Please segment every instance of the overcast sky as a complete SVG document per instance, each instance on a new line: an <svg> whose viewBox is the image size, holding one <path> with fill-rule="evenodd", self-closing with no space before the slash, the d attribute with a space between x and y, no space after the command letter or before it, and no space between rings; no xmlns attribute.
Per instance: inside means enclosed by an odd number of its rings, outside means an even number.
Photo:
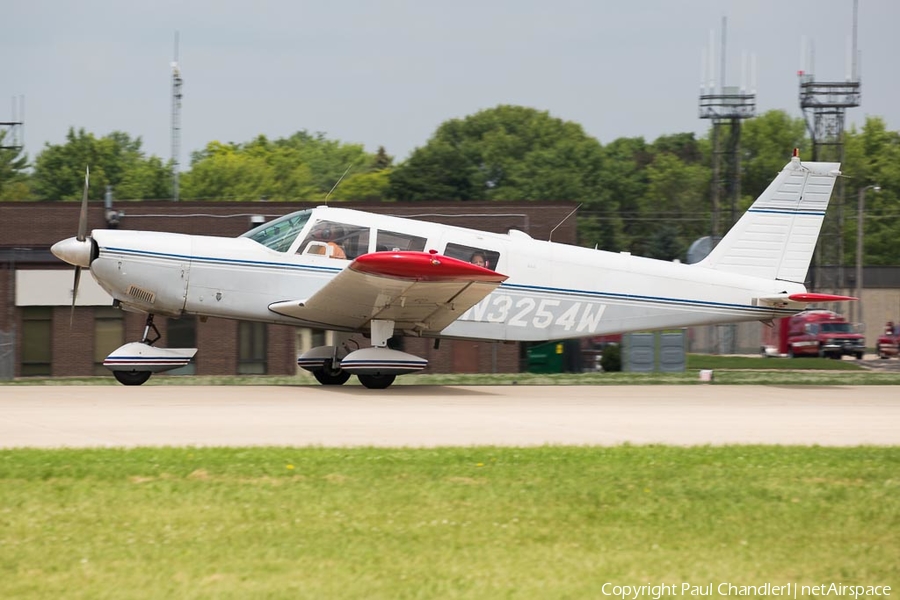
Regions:
<svg viewBox="0 0 900 600"><path fill-rule="evenodd" d="M180 32L180 63L184 81L181 163L211 140L245 142L260 134L281 138L304 128L344 142L361 143L372 153L382 144L398 161L426 142L441 122L501 104L527 105L578 123L604 144L620 137L642 136L650 141L663 134L708 131L708 122L697 118L702 52L714 30L717 56L722 17L727 17L726 83L739 85L742 52L756 53L758 112L779 108L799 117L798 86L802 35L814 43L816 80L841 82L847 73L847 45L852 29L852 0L452 0L332 0L180 1L158 0L1 0L3 23L0 41L0 121L9 120L13 96L25 96L25 145L31 159L48 143L62 143L70 125L101 136L117 129L142 138L146 153L171 157L171 66L175 31ZM862 106L848 111L848 123L862 123L867 115L883 116L891 130L900 130L900 3L896 0L859 0L859 48L862 53Z"/></svg>

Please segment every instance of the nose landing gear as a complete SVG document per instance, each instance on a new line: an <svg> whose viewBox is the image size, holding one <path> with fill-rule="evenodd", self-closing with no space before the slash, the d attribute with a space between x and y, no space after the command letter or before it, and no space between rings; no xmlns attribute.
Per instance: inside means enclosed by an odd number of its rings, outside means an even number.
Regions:
<svg viewBox="0 0 900 600"><path fill-rule="evenodd" d="M196 353L197 348L160 348L152 345L162 337L153 322L154 314L148 314L146 321L142 341L128 343L116 349L104 361L104 366L110 369L118 381L124 385L140 385L146 382L153 373L175 369L187 365Z"/></svg>

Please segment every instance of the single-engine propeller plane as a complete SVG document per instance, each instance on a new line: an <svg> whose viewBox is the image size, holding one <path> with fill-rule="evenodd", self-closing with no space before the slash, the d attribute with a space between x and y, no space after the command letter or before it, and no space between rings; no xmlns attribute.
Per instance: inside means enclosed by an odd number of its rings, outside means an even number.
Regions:
<svg viewBox="0 0 900 600"><path fill-rule="evenodd" d="M839 163L802 163L796 155L704 260L689 265L537 240L518 230L499 234L325 206L295 212L263 224L236 238L100 229L86 233L87 175L77 236L55 243L51 252L75 268L73 307L81 270L85 267L120 308L148 314L143 338L114 350L104 363L124 385L141 385L153 374L189 363L198 349L158 347L154 315L215 317L331 329L347 337L362 332L371 340L371 346L350 351L341 343L313 348L297 358L299 366L312 372L323 385L341 385L354 373L366 388L387 388L398 375L423 370L426 360L386 346L392 335L512 341L539 341L753 320L766 321L798 312L811 302L853 300L848 297L809 293L803 285L837 175Z"/></svg>

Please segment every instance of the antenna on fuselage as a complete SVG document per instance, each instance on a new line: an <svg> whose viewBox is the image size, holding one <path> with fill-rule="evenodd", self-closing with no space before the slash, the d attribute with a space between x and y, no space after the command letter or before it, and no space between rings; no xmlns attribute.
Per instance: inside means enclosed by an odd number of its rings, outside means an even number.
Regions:
<svg viewBox="0 0 900 600"><path fill-rule="evenodd" d="M331 189L326 196L324 200L327 204L328 199L332 193L338 186L346 175L351 169L355 163L350 163L347 168Z"/></svg>
<svg viewBox="0 0 900 600"><path fill-rule="evenodd" d="M583 203L579 203L576 207L559 222L551 231L548 237L548 241L552 241L552 236L555 231L567 220L581 207Z"/></svg>

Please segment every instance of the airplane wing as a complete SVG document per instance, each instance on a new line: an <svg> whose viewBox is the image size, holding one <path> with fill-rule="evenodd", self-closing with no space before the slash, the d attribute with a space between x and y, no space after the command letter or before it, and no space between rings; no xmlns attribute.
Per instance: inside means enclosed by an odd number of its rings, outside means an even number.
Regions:
<svg viewBox="0 0 900 600"><path fill-rule="evenodd" d="M310 298L275 302L268 307L273 312L329 327L355 329L364 329L372 319L395 321L395 330L418 334L440 332L505 281L507 276L467 262L434 253L403 251L369 253L359 257Z"/></svg>

